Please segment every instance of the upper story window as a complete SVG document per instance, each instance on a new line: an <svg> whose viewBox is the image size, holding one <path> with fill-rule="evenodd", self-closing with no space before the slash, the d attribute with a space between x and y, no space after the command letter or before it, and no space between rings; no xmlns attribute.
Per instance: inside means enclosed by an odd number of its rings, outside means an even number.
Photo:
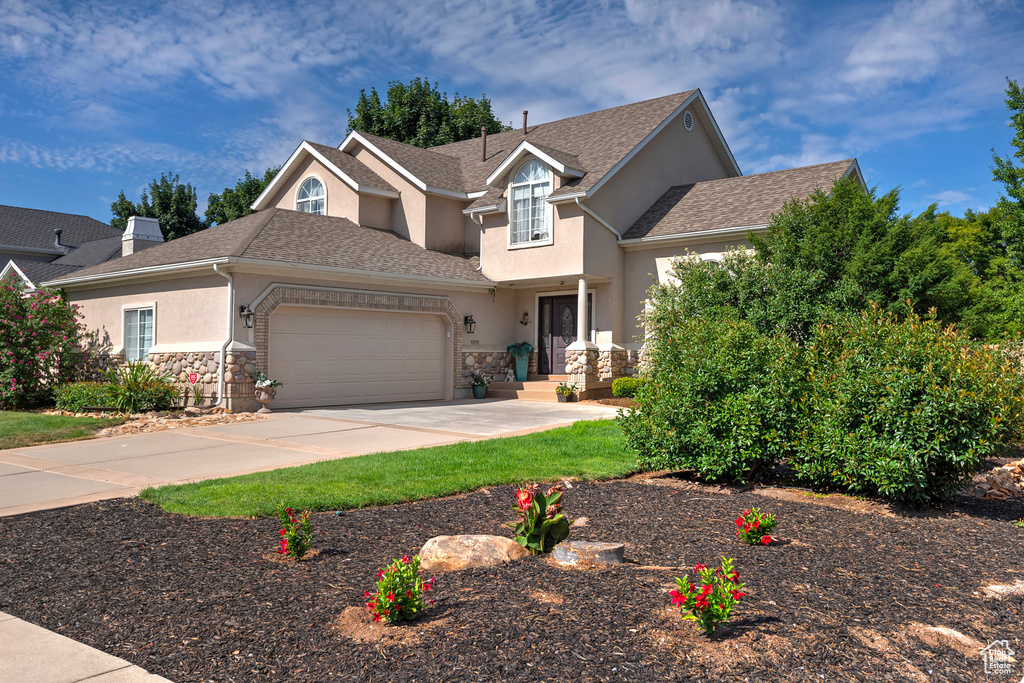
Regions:
<svg viewBox="0 0 1024 683"><path fill-rule="evenodd" d="M550 169L540 161L532 160L521 167L514 175L511 186L512 208L510 245L516 245L551 241L551 207L545 200L552 190L552 175Z"/></svg>
<svg viewBox="0 0 1024 683"><path fill-rule="evenodd" d="M296 211L325 215L326 212L326 195L324 187L321 181L316 178L311 177L302 182L296 197Z"/></svg>

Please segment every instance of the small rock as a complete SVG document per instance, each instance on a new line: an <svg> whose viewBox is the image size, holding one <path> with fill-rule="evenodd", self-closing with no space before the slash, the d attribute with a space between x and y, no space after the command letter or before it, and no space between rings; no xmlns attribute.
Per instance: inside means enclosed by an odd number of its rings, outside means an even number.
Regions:
<svg viewBox="0 0 1024 683"><path fill-rule="evenodd" d="M529 555L528 551L513 540L505 537L489 535L457 535L453 536L440 536L429 539L419 552L422 570L429 572L459 570L474 567L500 565L523 558Z"/></svg>
<svg viewBox="0 0 1024 683"><path fill-rule="evenodd" d="M204 411L200 408L195 406L189 406L184 409L184 412L188 415L195 416L202 415Z"/></svg>
<svg viewBox="0 0 1024 683"><path fill-rule="evenodd" d="M555 546L552 556L557 562L568 565L589 564L623 564L624 544L583 541L565 541Z"/></svg>
<svg viewBox="0 0 1024 683"><path fill-rule="evenodd" d="M589 525L589 519L586 517L578 517L571 521L571 527L585 527Z"/></svg>

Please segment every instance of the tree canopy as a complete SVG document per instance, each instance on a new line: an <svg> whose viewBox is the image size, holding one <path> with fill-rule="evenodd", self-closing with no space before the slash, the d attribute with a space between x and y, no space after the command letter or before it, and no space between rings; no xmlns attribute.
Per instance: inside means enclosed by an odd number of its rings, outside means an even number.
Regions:
<svg viewBox="0 0 1024 683"><path fill-rule="evenodd" d="M478 99L463 97L456 93L450 102L446 93L439 91L436 81L432 86L429 80L417 77L407 84L393 80L389 85L386 102L382 103L374 87L369 94L361 90L355 110L348 109L348 132L356 130L425 148L474 138L480 135L481 127L486 126L491 133L511 130L510 126L503 125L493 114L490 101L484 94Z"/></svg>
<svg viewBox="0 0 1024 683"><path fill-rule="evenodd" d="M131 216L158 218L163 236L168 241L205 229L210 225L197 215L197 190L189 183L180 183L178 175L169 173L162 174L159 180L154 179L142 194L137 205L127 199L123 191L120 192L117 200L111 204L112 218L111 225L122 230L127 229L127 219Z"/></svg>
<svg viewBox="0 0 1024 683"><path fill-rule="evenodd" d="M1010 143L1016 151L1004 158L992 151L994 166L992 170L994 179L1004 186L1005 195L1001 196L997 206L1001 213L1000 220L1000 227L1007 244L1008 255L1015 261L1018 266L1024 267L1024 165L1015 164L1015 159L1024 162L1024 92L1015 80L1007 78L1006 105L1010 113L1010 127L1016 132Z"/></svg>
<svg viewBox="0 0 1024 683"><path fill-rule="evenodd" d="M255 211L250 207L279 171L281 167L276 167L267 170L262 176L252 176L247 168L244 178L239 179L234 188L225 188L221 194L210 193L205 217L208 224L213 225L219 225L249 215Z"/></svg>

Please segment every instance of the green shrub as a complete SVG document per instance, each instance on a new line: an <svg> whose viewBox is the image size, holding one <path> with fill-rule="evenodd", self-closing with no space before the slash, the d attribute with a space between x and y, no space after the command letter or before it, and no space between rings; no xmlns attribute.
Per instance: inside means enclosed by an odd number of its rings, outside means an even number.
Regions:
<svg viewBox="0 0 1024 683"><path fill-rule="evenodd" d="M792 461L800 477L813 484L837 486L852 492L877 494L895 501L921 503L940 498L966 483L981 462L1018 436L1024 414L1024 380L1013 360L995 348L974 344L965 333L912 313L901 322L894 314L875 310L837 315L832 324L819 326L805 352L808 371L806 392L797 402L798 421L792 429Z"/></svg>
<svg viewBox="0 0 1024 683"><path fill-rule="evenodd" d="M167 410L174 406L177 399L177 392L167 373L159 373L146 361L129 362L124 366L111 366L106 372L112 386L112 404L119 411L125 413L137 413L150 410Z"/></svg>
<svg viewBox="0 0 1024 683"><path fill-rule="evenodd" d="M638 404L619 416L628 445L638 454L638 466L647 469L691 469L711 480L749 480L787 456L786 437L792 419L791 398L799 385L799 347L783 335L767 336L760 334L751 322L727 317L686 318L671 302L662 302L646 314L648 336L645 352L650 363L645 382L634 397Z"/></svg>
<svg viewBox="0 0 1024 683"><path fill-rule="evenodd" d="M75 382L59 386L55 391L55 404L58 409L74 412L78 412L87 407L113 407L113 398L112 385L108 383L92 382Z"/></svg>
<svg viewBox="0 0 1024 683"><path fill-rule="evenodd" d="M614 380L612 384L612 388L613 396L618 397L634 397L644 383L644 379L632 377L621 377Z"/></svg>

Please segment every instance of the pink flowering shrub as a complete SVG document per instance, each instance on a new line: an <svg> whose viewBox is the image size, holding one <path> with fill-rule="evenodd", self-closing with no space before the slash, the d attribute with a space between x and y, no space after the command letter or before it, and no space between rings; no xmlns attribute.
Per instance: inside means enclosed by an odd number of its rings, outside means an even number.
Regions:
<svg viewBox="0 0 1024 683"><path fill-rule="evenodd" d="M735 521L736 527L736 535L748 544L755 545L759 544L768 545L774 540L769 535L777 525L777 518L769 513L762 513L756 507L744 511Z"/></svg>
<svg viewBox="0 0 1024 683"><path fill-rule="evenodd" d="M425 609L426 605L435 603L433 599L425 599L424 595L434 588L434 578L424 581L420 575L420 559L417 555L410 559L408 556L395 560L388 566L378 572L376 590L364 592L364 598L369 598L365 605L373 616L375 622L386 621L393 624L403 620L413 620Z"/></svg>
<svg viewBox="0 0 1024 683"><path fill-rule="evenodd" d="M78 376L83 355L78 349L84 345L85 327L81 324L77 306L66 301L62 293L58 291L42 289L26 295L20 284L10 281L0 282L0 409L10 410L34 406L50 402L53 390L61 383L72 381Z"/></svg>
<svg viewBox="0 0 1024 683"><path fill-rule="evenodd" d="M723 558L719 569L713 570L702 564L697 564L693 571L699 576L700 582L691 584L688 577L676 578L677 589L670 591L673 605L680 607L684 620L696 621L709 637L718 624L728 619L733 607L746 594L740 590L746 585L739 582L739 572L733 566L733 558Z"/></svg>

